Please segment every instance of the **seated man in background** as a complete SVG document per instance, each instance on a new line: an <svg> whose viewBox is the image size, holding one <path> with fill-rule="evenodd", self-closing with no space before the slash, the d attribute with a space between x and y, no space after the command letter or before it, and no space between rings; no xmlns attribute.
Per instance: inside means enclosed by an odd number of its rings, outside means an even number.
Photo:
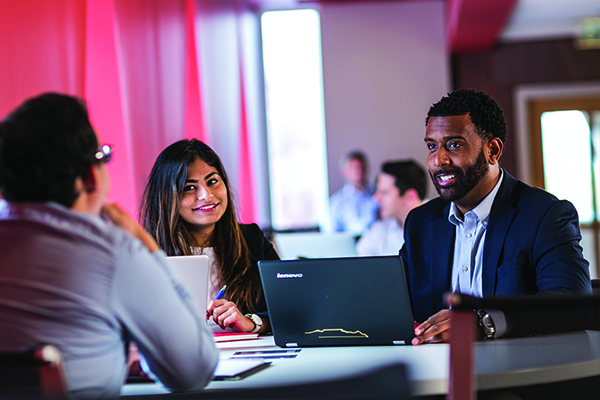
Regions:
<svg viewBox="0 0 600 400"><path fill-rule="evenodd" d="M400 253L406 267L415 319L423 323L416 327L413 343L448 341L450 334L450 312L444 307L444 292L459 292L475 296L521 296L559 294L576 295L591 294L589 266L582 253L578 215L572 204L515 179L499 166L507 134L503 111L491 97L482 92L464 89L452 92L430 108L426 120L425 144L427 148L429 174L440 196L411 211L405 222L405 243ZM534 335L569 329L569 323L558 318L551 324L529 326L511 323L507 315L479 310L478 315L482 336L487 339L507 333L514 335Z"/></svg>
<svg viewBox="0 0 600 400"><path fill-rule="evenodd" d="M338 191L333 194L330 199L330 212L333 231L348 232L358 236L377 218L378 205L372 197L372 191L367 182L367 160L364 154L359 151L353 151L340 159L340 170L345 182L344 186Z"/></svg>
<svg viewBox="0 0 600 400"><path fill-rule="evenodd" d="M377 189L373 197L379 205L381 219L374 222L362 236L356 246L357 254L364 256L397 255L404 242L403 228L406 217L412 209L422 204L426 196L427 186L427 180L425 172L416 162L410 160L406 161L391 161L383 164L377 179Z"/></svg>
<svg viewBox="0 0 600 400"><path fill-rule="evenodd" d="M76 98L58 94L45 94L27 101L0 123L0 191L7 203L0 215L0 351L18 351L42 343L56 345L64 355L67 386L73 398L117 398L127 373L125 346L126 340L134 340L153 374L168 388L176 390L201 390L211 379L218 357L211 333L207 330L205 321L178 288L155 241L116 205L106 203L109 178L105 164L111 159L111 146L101 146L89 121L85 105Z"/></svg>

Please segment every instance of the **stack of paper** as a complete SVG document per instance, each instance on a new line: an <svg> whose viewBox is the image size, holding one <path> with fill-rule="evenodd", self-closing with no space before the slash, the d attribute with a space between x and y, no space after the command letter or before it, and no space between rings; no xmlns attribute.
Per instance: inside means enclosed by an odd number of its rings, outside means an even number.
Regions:
<svg viewBox="0 0 600 400"><path fill-rule="evenodd" d="M259 335L258 333L240 332L235 332L224 331L220 332L213 332L213 337L215 342L225 342L229 341L248 340L258 339Z"/></svg>

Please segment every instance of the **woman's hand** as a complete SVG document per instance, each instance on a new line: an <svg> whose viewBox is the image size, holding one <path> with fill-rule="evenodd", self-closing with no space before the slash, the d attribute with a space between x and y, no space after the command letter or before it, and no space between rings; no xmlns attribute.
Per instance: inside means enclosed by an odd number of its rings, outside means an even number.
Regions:
<svg viewBox="0 0 600 400"><path fill-rule="evenodd" d="M207 313L212 316L213 320L223 329L228 328L228 327L236 331L243 332L251 332L255 327L255 323L241 313L233 302L223 299L219 300L211 300L208 305L207 309Z"/></svg>

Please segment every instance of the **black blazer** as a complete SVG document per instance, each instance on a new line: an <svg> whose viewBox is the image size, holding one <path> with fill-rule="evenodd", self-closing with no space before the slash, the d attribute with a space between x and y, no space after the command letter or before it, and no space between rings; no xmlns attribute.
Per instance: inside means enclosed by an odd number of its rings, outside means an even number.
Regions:
<svg viewBox="0 0 600 400"><path fill-rule="evenodd" d="M280 260L280 257L271 243L264 235L258 224L240 224L242 234L246 242L252 257L252 267L257 275L259 275L258 266L257 262L263 260ZM261 289L261 296L258 302L254 305L258 313L266 315L267 308L264 294ZM240 310L244 315L251 311L240 308Z"/></svg>

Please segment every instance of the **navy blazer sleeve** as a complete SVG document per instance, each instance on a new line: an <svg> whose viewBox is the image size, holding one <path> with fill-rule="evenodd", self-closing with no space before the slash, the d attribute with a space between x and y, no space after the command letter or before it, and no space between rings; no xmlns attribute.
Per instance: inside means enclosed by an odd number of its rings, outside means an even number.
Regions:
<svg viewBox="0 0 600 400"><path fill-rule="evenodd" d="M444 213L447 203L437 198L411 211L406 218L404 228L404 236L405 242L400 251L400 255L403 261L409 288L414 318L418 322L422 322L441 309L445 308L443 296L450 288L450 275L454 244L454 226L449 223Z"/></svg>
<svg viewBox="0 0 600 400"><path fill-rule="evenodd" d="M577 212L570 202L558 199L552 195L540 189L531 187L506 174L505 190L498 193L491 212L484 252L483 292L485 296L514 296L558 294L579 295L592 293L589 272L589 264L584 258L580 243L581 237Z"/></svg>
<svg viewBox="0 0 600 400"><path fill-rule="evenodd" d="M580 243L581 237L578 216L574 206L569 201L559 201L550 209L542 221L536 242L537 256L536 280L539 293L560 292L566 292L570 294L591 294L591 283L589 273L589 263L584 259Z"/></svg>
<svg viewBox="0 0 600 400"><path fill-rule="evenodd" d="M494 290L489 292L495 296L508 295L544 295L561 293L572 295L591 294L591 286L589 274L589 265L583 256L581 247L579 243L581 239L577 214L573 205L566 201L557 201L548 207L536 226L532 220L531 226L520 224L507 235L503 254L504 258L497 268Z"/></svg>

